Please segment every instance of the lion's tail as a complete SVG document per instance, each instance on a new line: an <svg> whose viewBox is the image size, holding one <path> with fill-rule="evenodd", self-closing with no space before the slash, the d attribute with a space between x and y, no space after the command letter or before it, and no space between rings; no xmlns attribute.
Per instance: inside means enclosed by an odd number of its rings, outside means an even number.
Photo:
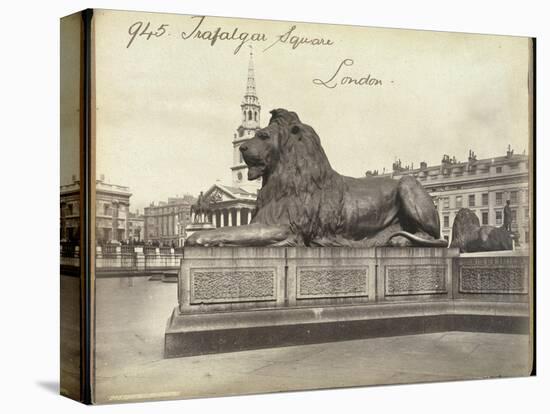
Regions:
<svg viewBox="0 0 550 414"><path fill-rule="evenodd" d="M405 231L400 231L393 233L390 237L390 239L397 236L402 236L408 239L413 242L417 245L421 247L448 247L448 241L444 239L433 239L435 240L426 239Z"/></svg>

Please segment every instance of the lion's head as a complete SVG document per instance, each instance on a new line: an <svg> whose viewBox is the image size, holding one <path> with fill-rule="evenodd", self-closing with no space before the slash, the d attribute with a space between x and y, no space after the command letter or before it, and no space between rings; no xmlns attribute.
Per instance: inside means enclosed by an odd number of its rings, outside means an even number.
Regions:
<svg viewBox="0 0 550 414"><path fill-rule="evenodd" d="M308 156L310 161L314 160L323 164L319 166L325 169L331 169L327 158L321 146L319 137L311 127L302 123L296 113L282 109L275 109L270 112L272 116L268 126L257 131L254 137L243 143L239 148L248 167L248 180L254 180L260 177L269 177L275 170L280 161L285 162L290 161L289 157L293 154L297 156Z"/></svg>
<svg viewBox="0 0 550 414"><path fill-rule="evenodd" d="M258 130L253 138L248 140L239 147L244 160L248 167L248 180L254 180L260 177L267 177L274 171L276 166L280 159L280 153L284 148L290 136L298 132L298 125L301 122L296 114L282 109L271 110L272 117L268 126L262 129Z"/></svg>
<svg viewBox="0 0 550 414"><path fill-rule="evenodd" d="M282 109L271 110L272 116L268 126L257 131L254 137L241 145L240 150L248 167L248 179L253 180L262 177L263 183L257 202L257 213L252 221L267 224L289 223L296 233L303 234L306 240L311 237L318 237L325 232L327 226L335 225L341 208L342 192L341 177L331 167L318 136L312 127L302 123L296 113Z"/></svg>

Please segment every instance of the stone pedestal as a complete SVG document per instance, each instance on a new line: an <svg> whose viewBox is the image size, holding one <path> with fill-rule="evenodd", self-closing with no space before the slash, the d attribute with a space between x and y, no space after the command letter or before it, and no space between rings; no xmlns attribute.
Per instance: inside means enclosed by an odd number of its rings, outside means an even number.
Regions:
<svg viewBox="0 0 550 414"><path fill-rule="evenodd" d="M187 238L197 231L210 230L217 228L211 223L207 222L197 222L195 223L188 224L185 228L185 233Z"/></svg>
<svg viewBox="0 0 550 414"><path fill-rule="evenodd" d="M458 249L414 248L212 248L186 247L178 279L178 304L168 322L165 337L165 357L173 357L373 337L456 330L499 332L529 332L528 274L527 258L519 256L483 258L458 256Z"/></svg>

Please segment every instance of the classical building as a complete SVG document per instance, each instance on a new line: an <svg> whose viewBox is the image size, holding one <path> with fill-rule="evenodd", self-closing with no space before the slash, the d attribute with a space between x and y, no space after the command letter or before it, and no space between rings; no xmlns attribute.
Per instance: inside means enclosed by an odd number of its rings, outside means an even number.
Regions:
<svg viewBox="0 0 550 414"><path fill-rule="evenodd" d="M166 246L182 246L185 235L185 227L190 221L190 213L191 207L195 200L193 196L189 195L184 195L180 197L169 198L166 202L162 201L157 204L153 202L149 206L144 209L144 230L143 237L145 242L155 244Z"/></svg>
<svg viewBox="0 0 550 414"><path fill-rule="evenodd" d="M129 187L125 186L107 183L103 174L101 176L96 182L96 239L99 243L103 243L115 241L126 241L130 238L128 226L129 222L128 218L131 193ZM74 175L71 184L60 186L60 239L63 241L75 241L79 238L80 230L79 226L80 220L80 183Z"/></svg>
<svg viewBox="0 0 550 414"><path fill-rule="evenodd" d="M129 239L128 228L128 218L131 193L129 187L125 186L107 183L103 174L100 179L96 180L96 239L100 244L115 241L126 241Z"/></svg>
<svg viewBox="0 0 550 414"><path fill-rule="evenodd" d="M251 193L239 187L228 186L219 184L214 184L203 196L209 200L211 211L206 219L216 227L235 226L245 225L250 223L252 217L252 213L256 204L256 197L257 193ZM195 216L191 219L195 222Z"/></svg>
<svg viewBox="0 0 550 414"><path fill-rule="evenodd" d="M395 162L391 173L385 174L397 179L405 175L411 175L418 179L431 195L439 212L442 231L442 236L447 239L451 238L452 225L457 212L463 207L468 208L475 212L482 225L502 226L504 215L503 211L508 199L512 210L512 230L519 235L520 244L529 243L530 216L529 199L529 157L524 154L515 154L509 146L506 155L492 158L478 160L474 152L470 150L468 160L464 162L457 161L455 157L444 155L440 165L429 166L424 162L420 162L420 168L403 167L400 160ZM367 172L367 175L376 173Z"/></svg>

